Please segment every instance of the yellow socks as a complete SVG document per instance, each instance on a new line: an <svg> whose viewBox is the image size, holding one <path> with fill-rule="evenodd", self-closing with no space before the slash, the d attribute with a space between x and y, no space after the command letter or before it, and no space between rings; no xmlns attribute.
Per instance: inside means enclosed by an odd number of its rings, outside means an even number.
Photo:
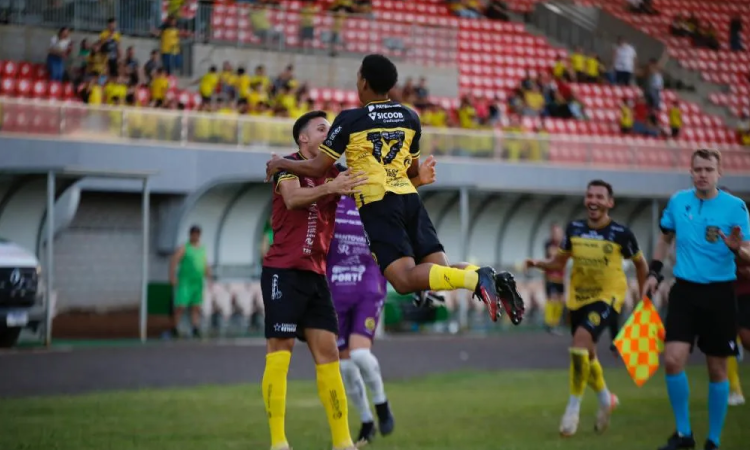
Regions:
<svg viewBox="0 0 750 450"><path fill-rule="evenodd" d="M478 275L475 270L459 269L433 264L429 273L429 281L430 289L435 291L448 290L454 290L463 288L473 292L476 288L478 281Z"/></svg>
<svg viewBox="0 0 750 450"><path fill-rule="evenodd" d="M338 361L330 363L316 366L317 382L320 399L326 411L331 433L334 448L345 448L353 446L348 423L348 407L346 394L340 369L340 363Z"/></svg>
<svg viewBox="0 0 750 450"><path fill-rule="evenodd" d="M262 391L270 428L272 448L283 447L288 446L285 431L285 412L287 388L287 377L291 356L291 352L285 351L280 351L267 354L266 358L266 362L262 384Z"/></svg>
<svg viewBox="0 0 750 450"><path fill-rule="evenodd" d="M570 373L570 392L571 396L581 398L583 395L589 379L591 366L589 358L588 350L584 348L571 348L570 351L571 358Z"/></svg>
<svg viewBox="0 0 750 450"><path fill-rule="evenodd" d="M727 372L729 384L729 388L731 393L742 393L741 384L740 385L738 362L736 357L727 357Z"/></svg>
<svg viewBox="0 0 750 450"><path fill-rule="evenodd" d="M559 325L561 321L563 314L565 306L565 305L564 301L557 301L552 303L555 305L554 314L555 319L554 320L556 325Z"/></svg>
<svg viewBox="0 0 750 450"><path fill-rule="evenodd" d="M601 391L606 388L606 385L603 373L603 369L599 361L596 359L589 362L590 370L588 380L588 385L597 393Z"/></svg>
<svg viewBox="0 0 750 450"><path fill-rule="evenodd" d="M558 326L561 314L561 309L557 307L563 305L558 301L549 301L549 299L545 305L545 325L551 328Z"/></svg>

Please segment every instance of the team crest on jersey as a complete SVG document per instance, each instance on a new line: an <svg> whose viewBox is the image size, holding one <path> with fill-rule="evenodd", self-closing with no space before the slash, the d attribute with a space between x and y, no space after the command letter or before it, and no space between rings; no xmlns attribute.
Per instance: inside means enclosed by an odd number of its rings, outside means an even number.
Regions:
<svg viewBox="0 0 750 450"><path fill-rule="evenodd" d="M602 249L605 254L611 254L613 251L613 245L608 243L605 243Z"/></svg>
<svg viewBox="0 0 750 450"><path fill-rule="evenodd" d="M373 331L374 331L376 326L375 319L371 317L368 317L365 321L364 325L367 330L372 332Z"/></svg>
<svg viewBox="0 0 750 450"><path fill-rule="evenodd" d="M713 243L718 242L719 238L719 231L720 231L719 227L713 226L708 226L706 227L705 238L707 242Z"/></svg>
<svg viewBox="0 0 750 450"><path fill-rule="evenodd" d="M588 317L588 321L594 326L599 326L601 322L601 318L598 312L593 311L589 313Z"/></svg>

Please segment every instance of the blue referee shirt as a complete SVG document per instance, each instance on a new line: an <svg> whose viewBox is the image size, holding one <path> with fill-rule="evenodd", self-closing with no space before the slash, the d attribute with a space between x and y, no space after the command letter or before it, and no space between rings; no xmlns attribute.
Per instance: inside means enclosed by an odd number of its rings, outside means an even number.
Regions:
<svg viewBox="0 0 750 450"><path fill-rule="evenodd" d="M735 256L723 241L719 233L719 229L726 235L730 234L733 227L740 226L744 240L750 240L750 221L745 201L721 190L716 197L708 200L700 199L693 188L677 192L672 196L662 216L660 223L662 231L674 233L676 241L676 264L673 271L675 277L691 282L703 284L736 280L736 271Z"/></svg>

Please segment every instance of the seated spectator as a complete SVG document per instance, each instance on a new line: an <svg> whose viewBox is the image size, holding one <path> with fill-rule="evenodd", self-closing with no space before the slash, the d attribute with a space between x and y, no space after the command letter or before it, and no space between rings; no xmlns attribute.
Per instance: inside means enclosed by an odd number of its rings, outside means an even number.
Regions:
<svg viewBox="0 0 750 450"><path fill-rule="evenodd" d="M65 59L67 67L67 77L76 85L84 81L88 57L91 51L91 48L87 39L84 39L80 41L78 53L73 57L69 57Z"/></svg>
<svg viewBox="0 0 750 450"><path fill-rule="evenodd" d="M634 114L631 102L628 98L623 98L620 107L620 125L621 133L626 135L629 134L633 131L634 121Z"/></svg>
<svg viewBox="0 0 750 450"><path fill-rule="evenodd" d="M531 117L538 117L546 114L545 107L545 99L537 85L533 85L531 89L525 92L524 97L525 106L523 115Z"/></svg>
<svg viewBox="0 0 750 450"><path fill-rule="evenodd" d="M477 2L469 0L447 0L449 10L455 15L459 17L466 18L470 18L477 19L482 17L481 11L476 11L470 7Z"/></svg>
<svg viewBox="0 0 750 450"><path fill-rule="evenodd" d="M299 40L303 49L312 49L314 44L315 32L314 21L315 23L315 16L318 11L316 4L313 2L305 2L300 11L299 34Z"/></svg>
<svg viewBox="0 0 750 450"><path fill-rule="evenodd" d="M729 46L731 51L743 51L742 38L741 34L742 32L742 20L740 15L734 15L730 21L729 30Z"/></svg>
<svg viewBox="0 0 750 450"><path fill-rule="evenodd" d="M696 17L694 12L691 12L689 16L685 22L687 26L688 32L688 36L691 37L696 34L698 29L700 28L701 24L700 20Z"/></svg>
<svg viewBox="0 0 750 450"><path fill-rule="evenodd" d="M96 42L93 46L87 60L87 66L86 71L88 76L95 77L106 77L108 70L108 59L107 54L103 51L99 42Z"/></svg>
<svg viewBox="0 0 750 450"><path fill-rule="evenodd" d="M199 79L193 82L193 85L198 84L199 86L199 92L202 98L202 104L208 104L212 102L212 99L220 82L218 71L216 66L211 66L208 72Z"/></svg>
<svg viewBox="0 0 750 450"><path fill-rule="evenodd" d="M245 100L246 102L250 94L252 81L250 76L246 72L244 67L240 66L237 70L235 84L237 100Z"/></svg>
<svg viewBox="0 0 750 450"><path fill-rule="evenodd" d="M586 114L585 107L581 101L573 94L568 100L568 107L573 117L578 120L589 120Z"/></svg>
<svg viewBox="0 0 750 450"><path fill-rule="evenodd" d="M153 50L150 55L150 59L146 63L143 70L146 84L150 84L152 78L157 68L161 67L160 55L158 50Z"/></svg>
<svg viewBox="0 0 750 450"><path fill-rule="evenodd" d="M236 93L237 76L235 73L231 63L228 61L224 61L222 71L219 76L220 82L220 86L221 94L226 98L232 100L236 99L237 91Z"/></svg>
<svg viewBox="0 0 750 450"><path fill-rule="evenodd" d="M128 79L128 85L132 85L134 86L139 84L141 78L139 62L135 55L135 51L132 46L127 48L125 57L123 61L123 66L124 72ZM124 95L123 100L124 102Z"/></svg>
<svg viewBox="0 0 750 450"><path fill-rule="evenodd" d="M500 0L490 0L486 7L485 14L486 17L493 20L510 21L509 10L507 5L504 1Z"/></svg>
<svg viewBox="0 0 750 450"><path fill-rule="evenodd" d="M110 78L104 88L105 104L112 105L116 104L116 99L123 99L127 96L128 90L128 79L127 75L122 74L118 77L114 77Z"/></svg>
<svg viewBox="0 0 750 450"><path fill-rule="evenodd" d="M718 40L716 31L712 23L707 23L706 25L702 25L696 28L696 32L692 35L692 42L694 46L701 48L708 48L714 50L720 50L720 45Z"/></svg>
<svg viewBox="0 0 750 450"><path fill-rule="evenodd" d="M688 37L692 35L692 32L690 28L690 25L687 20L682 14L677 14L673 19L670 25L669 30L671 35L678 37Z"/></svg>
<svg viewBox="0 0 750 450"><path fill-rule="evenodd" d="M427 104L424 108L421 118L422 122L425 126L437 128L444 128L448 126L447 114L445 110L439 106L434 104Z"/></svg>
<svg viewBox="0 0 750 450"><path fill-rule="evenodd" d="M562 119L569 119L574 117L568 103L566 99L559 91L555 91L552 102L547 105L548 114L550 117Z"/></svg>
<svg viewBox="0 0 750 450"><path fill-rule="evenodd" d="M737 137L740 144L744 146L750 146L750 113L746 110L741 113L741 115L737 124Z"/></svg>
<svg viewBox="0 0 750 450"><path fill-rule="evenodd" d="M567 62L561 55L558 55L554 64L552 70L553 75L556 80L560 80L571 81L570 70L569 66Z"/></svg>
<svg viewBox="0 0 750 450"><path fill-rule="evenodd" d="M602 79L602 73L606 70L599 56L593 51L586 59L586 69L585 78L586 82L596 84L601 83Z"/></svg>
<svg viewBox="0 0 750 450"><path fill-rule="evenodd" d="M572 70L573 76L577 82L584 82L586 79L585 69L586 57L585 53L579 45L575 50L570 56L569 61L569 66Z"/></svg>
<svg viewBox="0 0 750 450"><path fill-rule="evenodd" d="M167 93L170 87L170 81L169 77L164 69L160 67L155 72L150 84L151 92L151 99L153 107L160 107L165 105Z"/></svg>
<svg viewBox="0 0 750 450"><path fill-rule="evenodd" d="M258 65L255 69L254 74L251 78L251 85L260 84L262 89L265 91L269 90L271 86L271 82L269 78L266 73L264 65Z"/></svg>
<svg viewBox="0 0 750 450"><path fill-rule="evenodd" d="M642 14L655 15L659 13L653 6L653 0L627 0L627 4L626 8L633 13Z"/></svg>
<svg viewBox="0 0 750 450"><path fill-rule="evenodd" d="M365 14L367 15L372 14L372 4L371 0L355 0L353 7L354 13L359 14Z"/></svg>
<svg viewBox="0 0 750 450"><path fill-rule="evenodd" d="M342 11L349 13L355 13L355 2L352 0L334 0L329 10L333 12L337 12Z"/></svg>
<svg viewBox="0 0 750 450"><path fill-rule="evenodd" d="M488 105L488 110L487 125L493 127L500 123L502 116L501 109L502 111L502 102L499 96L495 96L497 97Z"/></svg>
<svg viewBox="0 0 750 450"><path fill-rule="evenodd" d="M533 87L532 86L536 83L536 81L532 79L531 72L527 69L526 69L524 78L522 79L520 83L521 87L524 91L529 90Z"/></svg>
<svg viewBox="0 0 750 450"><path fill-rule="evenodd" d="M510 114L523 114L524 108L525 108L524 91L520 88L516 88L511 94L508 99L508 104Z"/></svg>
<svg viewBox="0 0 750 450"><path fill-rule="evenodd" d="M414 93L416 98L414 103L417 107L421 107L429 103L429 90L427 86L427 81L425 77L420 77L419 83L414 89Z"/></svg>
<svg viewBox="0 0 750 450"><path fill-rule="evenodd" d="M683 124L682 119L682 115L679 102L675 101L672 105L669 110L669 125L671 130L671 134L672 138L678 138Z"/></svg>
<svg viewBox="0 0 750 450"><path fill-rule="evenodd" d="M659 131L654 116L649 109L647 102L644 96L640 96L633 109L634 121L633 132L637 134L654 137L659 137Z"/></svg>
<svg viewBox="0 0 750 450"><path fill-rule="evenodd" d="M477 128L478 125L477 120L477 112L473 105L471 97L467 95L461 98L461 102L457 111L458 118L460 127L467 129Z"/></svg>

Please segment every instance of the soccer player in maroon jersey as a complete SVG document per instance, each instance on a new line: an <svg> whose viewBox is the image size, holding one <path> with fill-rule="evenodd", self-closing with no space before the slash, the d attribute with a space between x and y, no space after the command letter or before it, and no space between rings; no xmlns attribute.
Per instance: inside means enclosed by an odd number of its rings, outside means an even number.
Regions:
<svg viewBox="0 0 750 450"><path fill-rule="evenodd" d="M323 177L298 177L292 173L278 172L274 178L271 221L275 238L263 261L261 286L265 310L265 335L267 339L267 354L262 389L271 432L271 449L276 450L289 450L285 432L285 415L287 376L295 338L306 341L315 361L319 394L327 413L334 449L354 449L349 429L347 399L340 370L337 344L338 324L326 278L326 259L333 235L335 213L340 195L354 194L365 179L361 174L355 174L334 165ZM325 138L330 127L324 111L311 111L299 118L293 126L293 137L299 148L298 152L285 157L296 161L315 157L319 145Z"/></svg>

